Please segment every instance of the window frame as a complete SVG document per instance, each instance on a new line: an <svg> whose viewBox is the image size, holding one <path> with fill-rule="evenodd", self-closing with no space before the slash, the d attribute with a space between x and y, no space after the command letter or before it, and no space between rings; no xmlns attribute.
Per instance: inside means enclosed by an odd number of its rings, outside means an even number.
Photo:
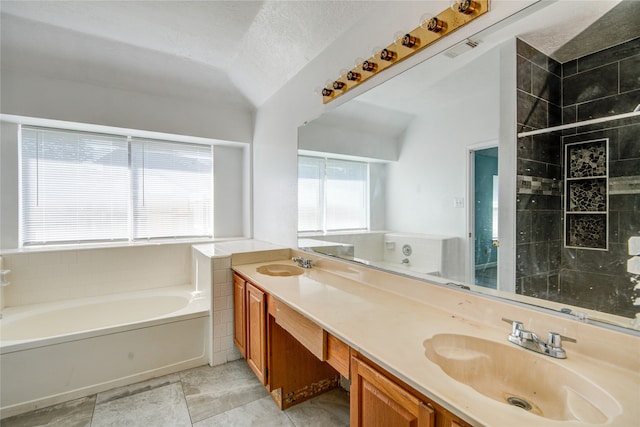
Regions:
<svg viewBox="0 0 640 427"><path fill-rule="evenodd" d="M304 158L322 160L323 164L322 172L320 180L320 193L322 196L320 202L319 211L321 216L320 220L321 226L319 230L300 230L300 218L298 213L298 221L297 232L302 235L325 234L348 232L370 231L371 221L371 196L370 192L371 178L371 173L370 162L359 160L344 159L339 157L321 156L317 156L306 154L299 154L297 159ZM365 172L364 195L365 198L364 227L350 228L327 228L327 209L328 205L327 201L329 196L327 189L327 169L328 163L332 161L364 165L366 168ZM300 188L300 174L298 169L298 188ZM300 211L299 196L298 197L298 212Z"/></svg>
<svg viewBox="0 0 640 427"><path fill-rule="evenodd" d="M82 246L114 246L138 244L148 242L171 241L210 241L214 239L214 186L215 182L214 165L214 150L215 144L204 142L181 141L174 139L166 139L113 132L107 132L25 124L20 126L17 141L18 167L18 201L18 248L27 249L35 249L65 245ZM25 242L24 181L23 166L24 130L47 131L91 136L127 139L127 168L126 191L128 195L127 218L126 222L128 230L126 238L108 238L88 239L54 240L39 242ZM210 180L208 184L209 198L208 235L183 235L134 238L134 211L132 149L132 143L151 142L206 147L209 152Z"/></svg>

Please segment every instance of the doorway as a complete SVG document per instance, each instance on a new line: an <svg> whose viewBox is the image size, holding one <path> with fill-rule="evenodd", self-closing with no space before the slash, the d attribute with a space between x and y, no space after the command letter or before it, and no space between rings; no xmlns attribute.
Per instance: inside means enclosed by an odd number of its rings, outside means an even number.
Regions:
<svg viewBox="0 0 640 427"><path fill-rule="evenodd" d="M472 202L470 206L470 231L472 256L471 271L472 283L479 286L496 289L498 281L498 248L499 244L498 227L498 146L485 146L476 148L470 148L469 152L470 158L470 194Z"/></svg>

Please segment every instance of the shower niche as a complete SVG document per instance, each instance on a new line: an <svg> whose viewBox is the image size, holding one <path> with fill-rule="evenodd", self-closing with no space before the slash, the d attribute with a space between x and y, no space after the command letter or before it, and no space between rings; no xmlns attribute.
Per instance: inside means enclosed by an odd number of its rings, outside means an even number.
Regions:
<svg viewBox="0 0 640 427"><path fill-rule="evenodd" d="M608 148L609 142L606 138L597 140L569 143L565 145L565 228L565 247L587 249L608 250Z"/></svg>

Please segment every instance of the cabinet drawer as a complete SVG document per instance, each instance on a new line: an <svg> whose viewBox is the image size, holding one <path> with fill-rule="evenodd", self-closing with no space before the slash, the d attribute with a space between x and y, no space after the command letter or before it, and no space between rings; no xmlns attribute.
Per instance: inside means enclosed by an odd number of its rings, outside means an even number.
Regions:
<svg viewBox="0 0 640 427"><path fill-rule="evenodd" d="M342 375L348 379L350 379L350 347L339 339L328 333L326 333L327 340L326 351L326 361Z"/></svg>
<svg viewBox="0 0 640 427"><path fill-rule="evenodd" d="M302 344L306 348L320 360L325 360L326 348L326 333L321 327L280 301L276 301L276 323L282 327Z"/></svg>

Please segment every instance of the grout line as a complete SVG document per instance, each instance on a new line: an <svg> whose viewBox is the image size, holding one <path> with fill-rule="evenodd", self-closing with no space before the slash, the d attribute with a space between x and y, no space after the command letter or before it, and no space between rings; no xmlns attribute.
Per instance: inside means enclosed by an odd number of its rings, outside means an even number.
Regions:
<svg viewBox="0 0 640 427"><path fill-rule="evenodd" d="M97 394L95 394L95 397L93 407L91 414L91 419L89 425L91 427L93 427L95 412L97 404Z"/></svg>
<svg viewBox="0 0 640 427"><path fill-rule="evenodd" d="M189 418L190 423L192 427L194 423L192 417L190 409L186 396L184 389L184 385L181 373L186 371L181 371L177 373L179 380L181 388L182 393L182 397L186 406Z"/></svg>

